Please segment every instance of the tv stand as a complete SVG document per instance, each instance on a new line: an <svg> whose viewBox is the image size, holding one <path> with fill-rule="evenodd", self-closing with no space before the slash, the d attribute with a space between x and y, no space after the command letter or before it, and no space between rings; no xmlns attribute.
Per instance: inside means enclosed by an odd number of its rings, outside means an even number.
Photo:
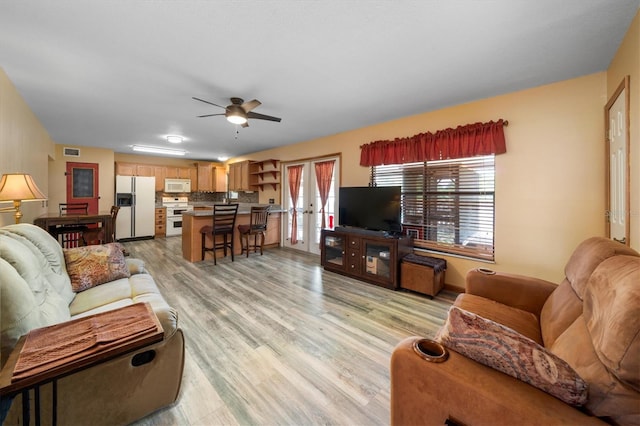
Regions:
<svg viewBox="0 0 640 426"><path fill-rule="evenodd" d="M322 230L320 246L321 250L321 263L325 270L338 273L391 289L399 289L399 282L400 260L407 254L412 252L413 239L407 236L399 235L389 235L382 231L375 231L358 228L344 227L338 227L333 230Z"/></svg>

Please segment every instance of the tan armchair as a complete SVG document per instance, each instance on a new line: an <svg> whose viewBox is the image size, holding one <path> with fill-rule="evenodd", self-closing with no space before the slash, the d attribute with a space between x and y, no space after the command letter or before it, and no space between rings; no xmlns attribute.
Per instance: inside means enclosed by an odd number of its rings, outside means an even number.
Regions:
<svg viewBox="0 0 640 426"><path fill-rule="evenodd" d="M608 239L596 237L587 240L578 246L565 267L565 279L558 285L543 280L515 275L473 270L467 276L466 293L459 295L453 305L510 328L534 341L568 364L588 385L587 401L582 407L575 407L533 386L449 349L449 357L443 362L428 362L413 348L419 337L406 338L395 348L391 361L391 425L432 425L450 423L465 425L535 425L640 424L640 255L632 249Z"/></svg>

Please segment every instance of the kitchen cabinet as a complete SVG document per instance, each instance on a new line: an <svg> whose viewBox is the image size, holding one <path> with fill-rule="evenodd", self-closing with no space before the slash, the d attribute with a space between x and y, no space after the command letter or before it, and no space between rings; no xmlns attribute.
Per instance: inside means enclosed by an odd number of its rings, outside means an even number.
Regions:
<svg viewBox="0 0 640 426"><path fill-rule="evenodd" d="M137 174L135 175L137 176L154 177L154 166L152 165L142 164L138 164L136 167Z"/></svg>
<svg viewBox="0 0 640 426"><path fill-rule="evenodd" d="M250 163L250 172L249 170L250 188L257 190L264 191L265 186L269 186L276 190L280 183L280 179L279 160L271 159L260 161L254 161Z"/></svg>
<svg viewBox="0 0 640 426"><path fill-rule="evenodd" d="M115 175L130 176L137 176L137 164L133 163L116 162L115 165Z"/></svg>
<svg viewBox="0 0 640 426"><path fill-rule="evenodd" d="M163 191L165 178L180 178L191 179L192 183L192 188L197 187L198 171L196 167L186 167L168 166L149 164L121 162L115 162L115 174L126 176L140 176L155 177L155 191Z"/></svg>
<svg viewBox="0 0 640 426"><path fill-rule="evenodd" d="M281 225L281 215L278 211L278 213L269 213L267 223L267 227L264 246L273 245L280 245Z"/></svg>
<svg viewBox="0 0 640 426"><path fill-rule="evenodd" d="M229 191L248 191L252 190L249 185L249 169L250 161L248 160L229 164Z"/></svg>
<svg viewBox="0 0 640 426"><path fill-rule="evenodd" d="M214 186L213 177L212 177L214 169L212 163L204 162L196 162L197 174L197 184L194 188L198 191L205 192L211 192L215 190ZM192 190L194 185L192 181Z"/></svg>
<svg viewBox="0 0 640 426"><path fill-rule="evenodd" d="M164 191L164 181L166 177L166 167L162 166L154 166L153 169L154 169L155 183L155 190L158 191Z"/></svg>
<svg viewBox="0 0 640 426"><path fill-rule="evenodd" d="M351 230L332 231L324 229L321 234L321 263L324 269L335 272L390 289L399 289L399 268L401 259L406 255L412 252L413 241L411 237L404 236L396 237L387 237L382 234L357 229Z"/></svg>
<svg viewBox="0 0 640 426"><path fill-rule="evenodd" d="M165 177L168 178L178 178L178 167L172 166L167 166L165 167L166 173Z"/></svg>
<svg viewBox="0 0 640 426"><path fill-rule="evenodd" d="M155 237L162 237L166 236L166 207L155 208Z"/></svg>
<svg viewBox="0 0 640 426"><path fill-rule="evenodd" d="M208 192L226 192L227 188L227 184L226 171L224 167L216 167L215 163L203 162L196 163L197 173L197 191Z"/></svg>

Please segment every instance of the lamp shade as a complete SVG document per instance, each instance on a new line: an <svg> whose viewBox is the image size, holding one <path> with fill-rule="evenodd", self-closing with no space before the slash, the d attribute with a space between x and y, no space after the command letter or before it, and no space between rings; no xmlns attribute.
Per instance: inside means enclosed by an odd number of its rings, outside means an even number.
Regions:
<svg viewBox="0 0 640 426"><path fill-rule="evenodd" d="M29 201L44 200L48 198L39 190L32 177L28 174L14 173L16 174L3 174L0 180L0 202L7 201Z"/></svg>

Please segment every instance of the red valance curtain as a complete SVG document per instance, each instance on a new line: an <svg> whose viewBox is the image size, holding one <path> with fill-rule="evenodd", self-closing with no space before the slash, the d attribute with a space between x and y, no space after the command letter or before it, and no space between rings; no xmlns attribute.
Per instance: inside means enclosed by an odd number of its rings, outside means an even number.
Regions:
<svg viewBox="0 0 640 426"><path fill-rule="evenodd" d="M501 154L506 152L506 146L503 129L509 123L501 119L495 122L476 123L438 131L434 133L428 132L415 135L410 137L376 141L361 146L360 166L376 166L386 164L399 164L461 158L494 154Z"/></svg>

